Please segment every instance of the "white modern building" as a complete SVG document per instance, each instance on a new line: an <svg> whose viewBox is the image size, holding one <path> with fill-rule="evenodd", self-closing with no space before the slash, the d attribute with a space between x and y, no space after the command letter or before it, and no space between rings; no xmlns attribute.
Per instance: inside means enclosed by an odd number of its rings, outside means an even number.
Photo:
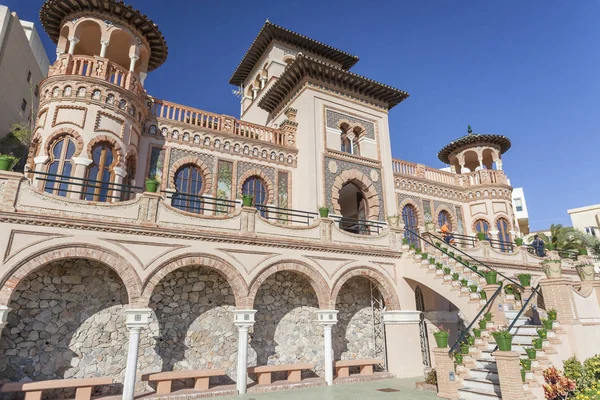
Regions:
<svg viewBox="0 0 600 400"><path fill-rule="evenodd" d="M20 21L16 13L10 11L7 7L0 5L0 137L5 136L9 131L12 124L17 123L27 123L34 119L39 101L37 86L47 75L49 67L49 61L37 32L32 22Z"/></svg>
<svg viewBox="0 0 600 400"><path fill-rule="evenodd" d="M599 204L571 209L567 211L571 219L573 228L591 235L598 237L600 237L600 204Z"/></svg>
<svg viewBox="0 0 600 400"><path fill-rule="evenodd" d="M512 196L513 202L512 201L514 214L522 234L529 234L529 222L528 211L524 193L523 188L513 188Z"/></svg>

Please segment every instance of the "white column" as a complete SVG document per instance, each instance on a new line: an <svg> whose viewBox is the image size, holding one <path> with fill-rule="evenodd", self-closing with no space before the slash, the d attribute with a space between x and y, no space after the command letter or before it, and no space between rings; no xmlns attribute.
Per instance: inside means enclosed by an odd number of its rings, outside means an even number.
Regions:
<svg viewBox="0 0 600 400"><path fill-rule="evenodd" d="M69 37L69 48L68 53L72 55L74 54L75 47L78 42L79 44L79 38L73 37Z"/></svg>
<svg viewBox="0 0 600 400"><path fill-rule="evenodd" d="M147 73L143 72L140 72L139 77L140 75L140 82L143 87L145 81L147 77Z"/></svg>
<svg viewBox="0 0 600 400"><path fill-rule="evenodd" d="M124 383L122 400L133 400L134 398L138 358L139 342L140 334L143 329L148 327L152 313L152 310L148 308L141 308L137 309L129 309L125 310L126 318L126 325L130 334Z"/></svg>
<svg viewBox="0 0 600 400"><path fill-rule="evenodd" d="M0 306L0 336L1 338L3 328L6 326L7 322L8 315L11 310L12 309L6 306Z"/></svg>
<svg viewBox="0 0 600 400"><path fill-rule="evenodd" d="M317 322L324 327L324 360L325 380L328 385L333 385L333 358L332 335L332 328L337 322L337 310L320 310L316 312L317 314Z"/></svg>
<svg viewBox="0 0 600 400"><path fill-rule="evenodd" d="M135 54L132 54L129 56L130 60L130 65L129 70L130 72L134 72L135 68L136 61L139 59L139 56Z"/></svg>
<svg viewBox="0 0 600 400"><path fill-rule="evenodd" d="M261 77L259 78L260 80L260 88L263 89L265 87L267 78L265 77Z"/></svg>
<svg viewBox="0 0 600 400"><path fill-rule="evenodd" d="M57 48L56 51L56 59L58 60L63 53L64 55L64 51L60 49Z"/></svg>
<svg viewBox="0 0 600 400"><path fill-rule="evenodd" d="M102 38L100 42L101 42L101 46L100 57L104 58L106 55L107 48L109 43L109 39Z"/></svg>
<svg viewBox="0 0 600 400"><path fill-rule="evenodd" d="M49 158L49 156L39 156L34 158L35 169L34 167L35 172L45 172L45 165ZM41 189L45 186L45 181L39 179L46 179L45 175L38 174L34 174L33 183L33 187Z"/></svg>
<svg viewBox="0 0 600 400"><path fill-rule="evenodd" d="M254 325L255 320L254 316L257 311L255 310L234 310L234 323L238 328L238 358L236 380L236 387L239 394L245 394L247 386L248 340L248 329Z"/></svg>
<svg viewBox="0 0 600 400"><path fill-rule="evenodd" d="M115 177L114 185L115 183L115 185L111 195L119 197L119 198L112 198L111 200L112 202L116 202L120 201L120 198L122 191L122 187L118 185L124 184L123 183L124 179L127 175L127 171L122 168L116 167L114 167Z"/></svg>
<svg viewBox="0 0 600 400"><path fill-rule="evenodd" d="M75 169L71 175L74 178L81 178L79 179L74 179L73 182L79 184L83 184L83 180L86 175L87 167L94 161L85 157L72 157L73 161L75 164ZM87 188L79 185L70 185L69 190L73 190L74 192L69 193L69 197L75 199L81 199L81 194L86 192Z"/></svg>

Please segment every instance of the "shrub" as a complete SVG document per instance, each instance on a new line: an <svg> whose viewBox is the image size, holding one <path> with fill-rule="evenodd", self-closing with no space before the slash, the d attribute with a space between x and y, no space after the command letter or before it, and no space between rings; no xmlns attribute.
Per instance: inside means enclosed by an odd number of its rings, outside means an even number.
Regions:
<svg viewBox="0 0 600 400"><path fill-rule="evenodd" d="M575 381L562 375L560 371L553 366L543 371L544 380L546 384L544 386L545 398L551 400L559 400L566 399L569 394L575 391L576 387Z"/></svg>
<svg viewBox="0 0 600 400"><path fill-rule="evenodd" d="M584 370L586 376L590 382L596 382L600 381L600 355L596 355L588 359L583 363Z"/></svg>
<svg viewBox="0 0 600 400"><path fill-rule="evenodd" d="M583 364L574 356L563 362L564 370L564 375L568 378L573 379L576 383L578 388L583 388L589 386L586 378Z"/></svg>
<svg viewBox="0 0 600 400"><path fill-rule="evenodd" d="M427 384L436 385L437 385L437 377L436 370L434 369L432 369L428 374L425 381Z"/></svg>

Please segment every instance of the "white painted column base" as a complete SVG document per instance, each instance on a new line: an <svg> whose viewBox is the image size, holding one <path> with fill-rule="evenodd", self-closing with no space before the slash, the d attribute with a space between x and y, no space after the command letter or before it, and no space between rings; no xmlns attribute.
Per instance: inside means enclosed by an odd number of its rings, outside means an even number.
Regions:
<svg viewBox="0 0 600 400"><path fill-rule="evenodd" d="M389 372L394 374L399 378L403 378L423 376L424 366L422 359L419 326L421 312L414 310L401 310L399 311L387 311L382 313L383 321L385 326L387 357L387 368Z"/></svg>
<svg viewBox="0 0 600 400"><path fill-rule="evenodd" d="M122 400L133 400L134 396L138 360L139 342L140 335L142 330L148 327L152 313L152 310L148 308L139 308L137 309L129 309L125 310L126 318L126 325L130 334L126 368L124 382L123 393Z"/></svg>
<svg viewBox="0 0 600 400"><path fill-rule="evenodd" d="M236 380L236 387L239 394L245 394L247 387L248 340L248 329L254 325L255 320L254 316L257 310L234 310L234 325L238 327L238 358Z"/></svg>
<svg viewBox="0 0 600 400"><path fill-rule="evenodd" d="M328 385L333 385L333 359L332 336L332 328L337 322L337 310L320 310L316 312L317 316L317 322L324 327L324 360L325 380Z"/></svg>

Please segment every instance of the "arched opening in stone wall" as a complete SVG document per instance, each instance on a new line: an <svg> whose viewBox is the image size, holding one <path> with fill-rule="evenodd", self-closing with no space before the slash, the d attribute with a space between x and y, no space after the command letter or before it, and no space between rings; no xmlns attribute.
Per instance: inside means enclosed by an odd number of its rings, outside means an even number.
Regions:
<svg viewBox="0 0 600 400"><path fill-rule="evenodd" d="M79 40L75 47L74 55L78 55L99 56L101 48L101 28L96 21L89 20L81 23L76 29L75 35Z"/></svg>
<svg viewBox="0 0 600 400"><path fill-rule="evenodd" d="M151 325L149 333L140 343L139 374L158 371L191 370L221 368L226 369L226 377L213 377L210 382L222 384L232 383L235 378L237 355L237 329L233 323L233 311L235 307L234 293L225 276L215 270L200 266L189 266L170 272L155 287L150 298L149 307L153 309L158 323ZM173 390L184 386L184 382L173 382Z"/></svg>
<svg viewBox="0 0 600 400"><path fill-rule="evenodd" d="M127 32L118 29L111 32L109 44L107 48L106 57L107 58L116 63L127 70L129 70L130 62L129 56L132 43L133 43L132 36Z"/></svg>
<svg viewBox="0 0 600 400"><path fill-rule="evenodd" d="M258 289L254 302L254 307L257 311L255 317L256 321L251 336L250 346L255 352L256 364L249 361L249 365L267 365L302 363L312 363L316 366L314 371L302 371L303 378L322 374L324 358L323 349L323 328L317 324L315 314L319 309L319 304L316 293L307 278L295 272L289 271L280 271L268 277ZM286 379L285 375L274 374L274 379ZM249 357L253 356L253 351L249 351Z"/></svg>
<svg viewBox="0 0 600 400"><path fill-rule="evenodd" d="M469 172L474 172L475 170L480 169L478 154L473 150L464 153L465 168L467 168Z"/></svg>
<svg viewBox="0 0 600 400"><path fill-rule="evenodd" d="M367 201L364 195L357 185L352 182L347 182L341 187L339 194L339 202L342 218L340 222L340 228L346 231L359 234L368 234L368 228L365 224L364 221L368 219L369 214Z"/></svg>
<svg viewBox="0 0 600 400"><path fill-rule="evenodd" d="M483 166L487 169L494 169L494 150L492 149L484 149L482 153L482 160Z"/></svg>
<svg viewBox="0 0 600 400"><path fill-rule="evenodd" d="M8 322L0 338L0 381L44 380L109 376L114 379L115 385L94 387L94 394L115 394L121 392L127 354L128 340L124 311L128 302L128 296L125 286L116 272L101 263L84 259L67 259L53 262L35 271L19 282L8 306L12 309L8 317ZM61 399L74 397L74 390L44 392L44 399ZM13 399L7 393L3 399Z"/></svg>
<svg viewBox="0 0 600 400"><path fill-rule="evenodd" d="M349 279L342 285L335 301L335 308L338 312L338 323L332 328L334 360L365 359L383 359L385 355L385 340L383 334L383 327L380 316L384 306L382 296L374 283L366 277L356 276Z"/></svg>

